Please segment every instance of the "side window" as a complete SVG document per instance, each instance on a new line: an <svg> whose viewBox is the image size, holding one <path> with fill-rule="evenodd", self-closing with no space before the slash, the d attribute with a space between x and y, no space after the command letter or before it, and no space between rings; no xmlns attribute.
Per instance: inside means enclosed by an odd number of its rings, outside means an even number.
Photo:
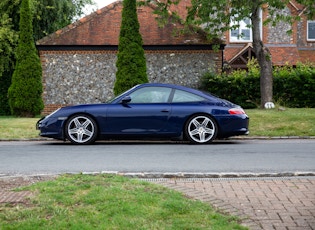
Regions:
<svg viewBox="0 0 315 230"><path fill-rule="evenodd" d="M195 102L202 101L206 100L204 98L199 96L185 91L179 90L175 90L175 91L172 103L187 102Z"/></svg>
<svg viewBox="0 0 315 230"><path fill-rule="evenodd" d="M161 87L143 87L145 88L140 88L140 89L133 92L129 95L131 98L131 102L129 103L167 103L171 90L171 88Z"/></svg>

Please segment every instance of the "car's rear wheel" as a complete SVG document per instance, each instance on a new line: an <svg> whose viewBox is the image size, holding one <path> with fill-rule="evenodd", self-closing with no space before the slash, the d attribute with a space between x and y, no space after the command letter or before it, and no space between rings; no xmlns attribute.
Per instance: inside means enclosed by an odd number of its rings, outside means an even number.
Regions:
<svg viewBox="0 0 315 230"><path fill-rule="evenodd" d="M216 137L218 130L217 125L213 118L209 116L205 115L195 115L188 120L185 126L185 130L184 131L187 138L191 143L195 143L199 144L208 143L212 142Z"/></svg>
<svg viewBox="0 0 315 230"><path fill-rule="evenodd" d="M68 140L75 144L89 144L94 143L97 137L97 127L96 123L93 118L87 115L73 115L66 123L65 132Z"/></svg>

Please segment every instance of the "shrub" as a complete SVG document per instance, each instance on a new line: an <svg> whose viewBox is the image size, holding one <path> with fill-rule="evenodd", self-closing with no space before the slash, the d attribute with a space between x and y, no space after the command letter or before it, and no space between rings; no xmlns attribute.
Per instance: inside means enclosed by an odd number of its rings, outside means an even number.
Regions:
<svg viewBox="0 0 315 230"><path fill-rule="evenodd" d="M256 108L259 104L260 101L259 72L257 64L255 61L250 61L248 67L249 67L249 71L241 70L236 70L229 74L221 73L223 74L218 74L211 72L206 73L203 77L202 82L202 89L209 91L214 94L220 97L224 98L245 108Z"/></svg>

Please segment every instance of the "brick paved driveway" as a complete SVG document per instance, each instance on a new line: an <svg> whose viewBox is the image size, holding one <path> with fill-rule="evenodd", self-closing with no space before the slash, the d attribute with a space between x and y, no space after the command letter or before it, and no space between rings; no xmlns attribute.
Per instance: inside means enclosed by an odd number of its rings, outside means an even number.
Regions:
<svg viewBox="0 0 315 230"><path fill-rule="evenodd" d="M315 229L315 177L290 177L286 178L241 178L219 179L170 179L152 180L152 182L180 191L191 197L208 203L221 210L240 217L244 219L243 224L251 229L278 230L311 230Z"/></svg>

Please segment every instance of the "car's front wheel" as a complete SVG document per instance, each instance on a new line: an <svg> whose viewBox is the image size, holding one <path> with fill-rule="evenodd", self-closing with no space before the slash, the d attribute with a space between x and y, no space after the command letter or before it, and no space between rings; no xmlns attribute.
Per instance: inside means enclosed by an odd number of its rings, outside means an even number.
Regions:
<svg viewBox="0 0 315 230"><path fill-rule="evenodd" d="M65 131L68 140L75 144L89 144L94 143L97 137L97 127L96 123L93 118L87 115L74 115L66 122Z"/></svg>
<svg viewBox="0 0 315 230"><path fill-rule="evenodd" d="M193 143L203 144L204 143L209 143L213 141L216 137L218 130L217 125L213 118L209 116L205 115L195 115L188 120L185 126L185 134L188 140Z"/></svg>

